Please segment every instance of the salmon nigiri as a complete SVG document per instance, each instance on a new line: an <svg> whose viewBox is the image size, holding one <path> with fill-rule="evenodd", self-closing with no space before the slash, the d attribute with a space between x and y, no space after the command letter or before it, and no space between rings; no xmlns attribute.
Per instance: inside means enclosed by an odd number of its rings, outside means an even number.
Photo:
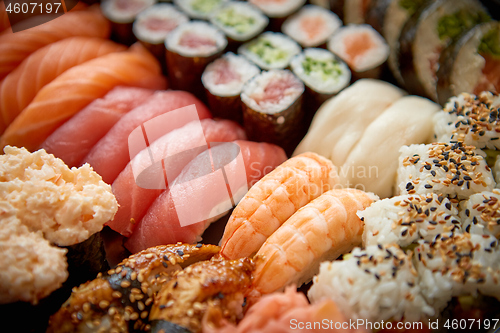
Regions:
<svg viewBox="0 0 500 333"><path fill-rule="evenodd" d="M49 136L42 144L41 148L61 159L70 167L76 167L80 166L82 160L99 140L106 135L106 134L123 115L135 108L144 103L154 94L154 90L142 88L118 86L109 92L102 98L95 100L62 125Z"/></svg>
<svg viewBox="0 0 500 333"><path fill-rule="evenodd" d="M72 11L43 24L35 26L29 29L13 33L7 29L0 36L0 79L4 78L7 74L17 67L24 59L37 50L47 45L71 36L82 36L108 38L110 33L110 24L101 13L99 9L93 7L86 10L76 11Z"/></svg>
<svg viewBox="0 0 500 333"><path fill-rule="evenodd" d="M136 221L140 221L150 206L163 190L159 189L142 188L137 183L134 170L142 169L151 165L151 157L158 162L164 158L188 150L196 139L193 134L197 129L201 124L205 142L228 142L247 138L244 131L235 121L204 119L198 123L195 121L187 124L180 128L170 132L156 140L146 149L137 154L115 180L112 185L113 192L120 206L112 221L107 224L110 228L127 237L131 235ZM181 158L176 160L174 168L168 168L168 179L175 179L190 160ZM166 179L161 178L165 184Z"/></svg>
<svg viewBox="0 0 500 333"><path fill-rule="evenodd" d="M128 51L109 54L89 61L68 70L59 76L49 84L42 88L35 98L8 127L1 138L0 143L1 148L7 145L23 146L30 150L35 150L56 129L65 121L96 99L102 97L113 88L120 85L135 86L153 89L164 89L165 81L161 74L161 69L156 59L140 45L135 45Z"/></svg>
<svg viewBox="0 0 500 333"><path fill-rule="evenodd" d="M68 69L92 59L111 53L126 50L125 46L101 38L89 37L82 37L78 36L65 39L48 45L36 51L27 58L13 71L1 81L0 90L0 95L2 98L0 101L0 134L12 122L23 109L29 105L40 89Z"/></svg>
<svg viewBox="0 0 500 333"><path fill-rule="evenodd" d="M288 160L263 178L251 188L234 210L226 226L221 242L221 252L225 257L233 259L252 255L257 251L269 236L300 208L330 189L339 181L335 168L331 161L315 153L304 153Z"/></svg>
<svg viewBox="0 0 500 333"><path fill-rule="evenodd" d="M82 163L88 163L93 167L96 172L100 174L105 182L111 184L134 156L130 156L128 144L129 135L139 126L156 117L167 113L193 104L196 108L199 119L211 118L211 114L206 106L192 94L182 91L169 91L158 91L145 103L136 108L121 118L101 140L95 145L84 159ZM168 124L171 128L167 129L167 126L163 126L163 135L168 133L172 129L177 128L185 124L177 126L171 122Z"/></svg>
<svg viewBox="0 0 500 333"><path fill-rule="evenodd" d="M153 203L137 226L125 245L127 249L134 253L146 248L157 245L174 243L180 241L188 243L193 243L200 239L203 232L217 217L207 219L197 223L182 226L179 216L180 212L179 205L196 212L200 211L202 207L193 204L193 197L199 196L197 192L204 188L203 203L197 202L209 207L213 211L219 211L217 206L223 206L225 200L215 188L217 184L212 183L213 178L201 177L206 174L204 162L211 159L207 150L201 153L187 165L173 183ZM272 144L238 140L233 142L239 146L246 173L246 179L248 186L285 161L286 156L282 148ZM185 183L192 180L196 181L194 185L184 192L180 200L176 201L171 189L176 185ZM229 180L242 166L237 163L232 165L230 170L225 170ZM217 156L217 149L229 144L223 144L210 149L213 156ZM235 191L232 192L234 201L242 192ZM210 195L205 195L209 190Z"/></svg>
<svg viewBox="0 0 500 333"><path fill-rule="evenodd" d="M300 209L294 214L268 238L255 255L263 259L256 260L256 270L254 274L254 287L262 294L279 290L292 283L299 285L310 280L313 276L319 272L319 264L323 261L336 259L339 255L349 252L356 246L360 246L362 242L363 228L363 222L355 213L359 210L364 210L377 198L370 193L355 189L333 189L323 194Z"/></svg>

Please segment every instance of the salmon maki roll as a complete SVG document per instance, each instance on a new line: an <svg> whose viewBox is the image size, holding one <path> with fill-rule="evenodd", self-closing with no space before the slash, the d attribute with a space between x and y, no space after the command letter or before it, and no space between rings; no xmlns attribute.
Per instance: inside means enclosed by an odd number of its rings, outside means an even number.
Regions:
<svg viewBox="0 0 500 333"><path fill-rule="evenodd" d="M0 95L4 97L0 101L0 112L1 116L0 125L0 133L29 105L39 91L58 76L67 70L88 61L110 53L126 50L125 46L100 38L88 37L71 37L48 45L36 51L27 58L1 82L0 89Z"/></svg>
<svg viewBox="0 0 500 333"><path fill-rule="evenodd" d="M377 197L369 193L354 189L333 189L323 194L298 210L275 231L264 243L256 255L256 270L254 274L254 287L263 294L279 290L290 284L300 285L308 281L319 272L320 262L327 260L334 260L344 253L350 252L354 247L362 245L363 221L356 215L356 211L366 209Z"/></svg>
<svg viewBox="0 0 500 333"><path fill-rule="evenodd" d="M3 78L20 64L24 59L37 50L47 45L68 37L77 36L81 36L107 38L110 32L110 27L109 23L96 7L86 10L69 12L53 20L26 30L13 33L6 31L0 34L0 79Z"/></svg>
<svg viewBox="0 0 500 333"><path fill-rule="evenodd" d="M63 123L94 100L103 96L114 87L121 85L137 86L154 89L161 89L165 87L165 81L161 74L161 70L155 58L139 45L129 51L114 53L89 61L68 70L44 87L33 100L9 126L0 139L0 147L8 145L23 146L30 150L34 150L56 129Z"/></svg>
<svg viewBox="0 0 500 333"><path fill-rule="evenodd" d="M314 153L304 153L288 160L264 177L251 188L234 210L226 226L221 242L221 254L228 258L236 258L250 256L256 253L269 236L275 231L300 208L327 191L333 188L338 181L336 170L330 161Z"/></svg>

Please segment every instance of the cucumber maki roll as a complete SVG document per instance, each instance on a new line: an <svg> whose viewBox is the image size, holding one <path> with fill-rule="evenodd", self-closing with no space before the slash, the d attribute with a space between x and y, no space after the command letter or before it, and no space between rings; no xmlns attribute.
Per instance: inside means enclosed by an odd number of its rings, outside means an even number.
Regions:
<svg viewBox="0 0 500 333"><path fill-rule="evenodd" d="M195 19L207 20L225 3L230 0L174 0L174 4L187 14L190 18Z"/></svg>

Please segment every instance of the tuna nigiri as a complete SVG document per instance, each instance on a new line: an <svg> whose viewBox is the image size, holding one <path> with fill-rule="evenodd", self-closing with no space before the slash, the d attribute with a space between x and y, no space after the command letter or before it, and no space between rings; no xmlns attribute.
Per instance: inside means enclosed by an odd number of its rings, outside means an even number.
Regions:
<svg viewBox="0 0 500 333"><path fill-rule="evenodd" d="M140 105L144 103L154 94L154 90L142 88L119 86L110 91L104 97L94 101L62 125L42 143L41 148L61 159L70 167L81 165L81 161L89 152L92 148L113 126L123 115Z"/></svg>
<svg viewBox="0 0 500 333"><path fill-rule="evenodd" d="M89 61L66 71L41 90L34 99L9 126L1 138L0 143L1 148L7 145L23 146L30 150L34 150L56 129L65 121L96 99L102 97L113 88L120 85L136 86L154 89L161 89L165 87L165 81L161 74L161 69L155 58L140 45L135 45L130 51L113 53Z"/></svg>
<svg viewBox="0 0 500 333"><path fill-rule="evenodd" d="M83 163L88 163L102 176L104 181L111 184L125 167L132 157L129 154L128 140L129 136L137 127L150 120L156 117L189 105L195 105L199 119L210 118L211 114L205 105L190 93L182 91L158 91L147 102L131 111L120 119L111 129L91 150L87 156L83 159ZM167 133L171 130L180 127L186 123L181 124L169 124L170 128L163 128L163 134Z"/></svg>
<svg viewBox="0 0 500 333"><path fill-rule="evenodd" d="M291 216L300 208L330 189L338 182L338 177L333 164L325 158L315 153L304 153L286 161L254 185L237 206L234 210L226 226L221 242L221 253L226 257L233 259L252 255L256 252L270 235L275 231Z"/></svg>
<svg viewBox="0 0 500 333"><path fill-rule="evenodd" d="M27 57L38 49L47 45L71 36L82 36L108 38L110 31L110 24L103 16L98 8L91 8L87 10L69 12L59 17L48 22L29 29L13 33L7 30L0 35L0 79L5 77L8 73L14 69Z"/></svg>
<svg viewBox="0 0 500 333"><path fill-rule="evenodd" d="M29 105L40 89L68 69L83 63L89 60L114 52L126 50L125 46L104 39L92 37L71 37L48 45L36 51L27 58L1 82L0 89L0 95L2 98L0 101L0 113L2 117L0 120L0 134L12 122L23 109Z"/></svg>
<svg viewBox="0 0 500 333"><path fill-rule="evenodd" d="M197 178L208 174L203 165L206 160L210 160L210 151L214 157L223 150L217 150L227 143L212 148L200 154L187 165L169 188L160 195L149 208L144 217L136 227L132 235L124 245L133 253L154 245L174 243L178 241L192 243L200 239L203 232L216 217L193 224L182 226L179 216L179 206L175 203L193 205L192 197L204 196L204 205L210 205L214 212L224 204L223 199L214 194L216 185L211 177ZM246 179L248 186L285 161L286 156L282 148L271 144L238 140L234 142L240 147L240 151L246 172ZM171 190L175 186L192 180L196 181L196 187L192 187L190 192L186 190L182 202L175 200ZM229 165L230 169L224 168L229 179L241 169L242 165L237 164ZM238 189L232 188L233 199L236 203L239 195ZM202 189L208 189L209 196L206 191L201 193ZM200 210L199 206L194 206L194 210ZM209 170L210 176L216 173Z"/></svg>
<svg viewBox="0 0 500 333"><path fill-rule="evenodd" d="M348 252L356 246L362 246L363 222L355 213L366 208L374 201L375 197L369 193L354 189L336 189L326 192L300 209L269 237L256 254L263 260L256 260L256 270L254 274L254 286L260 293L268 293L279 290L292 283L299 285L310 280L312 276L318 273L320 262L327 260L334 260L340 255Z"/></svg>
<svg viewBox="0 0 500 333"><path fill-rule="evenodd" d="M225 120L215 121L211 119L203 119L199 123L195 121L168 133L155 141L146 149L137 154L115 180L111 186L120 206L113 220L108 223L109 227L127 237L131 235L136 221L140 221L150 206L162 191L161 187L155 189L139 187L134 169L151 166L151 158L158 163L164 158L189 149L192 142L197 140L193 135L201 124L205 142L228 142L247 138L242 128L234 122ZM174 168L168 168L168 179L175 179L186 165L191 161L187 159L176 159ZM159 176L165 186L166 181L163 177L163 171ZM189 158L188 154L184 155Z"/></svg>

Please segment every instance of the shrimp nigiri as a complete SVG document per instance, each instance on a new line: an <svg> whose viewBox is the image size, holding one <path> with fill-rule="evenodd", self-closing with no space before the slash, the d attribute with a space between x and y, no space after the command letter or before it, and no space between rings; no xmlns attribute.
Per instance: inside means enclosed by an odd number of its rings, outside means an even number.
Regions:
<svg viewBox="0 0 500 333"><path fill-rule="evenodd" d="M288 160L264 177L251 188L234 210L226 226L221 242L221 253L225 256L232 259L249 256L257 252L266 239L300 208L330 189L338 182L338 176L335 168L331 161L315 153L308 152L294 157Z"/></svg>
<svg viewBox="0 0 500 333"><path fill-rule="evenodd" d="M293 283L301 284L311 279L313 275L318 274L320 261L332 260L362 244L363 222L355 213L368 207L377 198L370 193L355 189L333 189L323 194L300 209L269 237L256 254L256 258L261 257L261 260L256 260L257 267L254 276L254 286L261 294L273 292Z"/></svg>

